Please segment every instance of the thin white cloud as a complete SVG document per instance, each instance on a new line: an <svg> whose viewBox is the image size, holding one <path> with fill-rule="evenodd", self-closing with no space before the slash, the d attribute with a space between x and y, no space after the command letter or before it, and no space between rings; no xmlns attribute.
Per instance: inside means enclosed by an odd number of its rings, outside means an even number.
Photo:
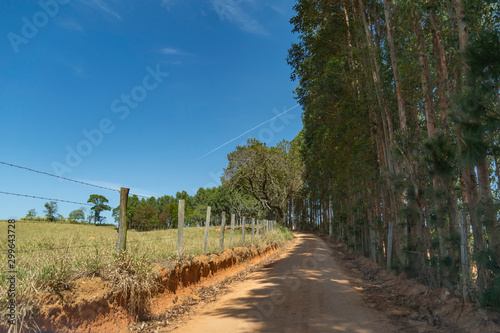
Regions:
<svg viewBox="0 0 500 333"><path fill-rule="evenodd" d="M117 12L110 8L108 4L105 1L101 0L81 0L82 2L83 3L97 10L99 10L120 20L122 20L122 18Z"/></svg>
<svg viewBox="0 0 500 333"><path fill-rule="evenodd" d="M285 7L281 4L265 3L266 7L267 6L276 12L282 15L285 15L287 12L287 7Z"/></svg>
<svg viewBox="0 0 500 333"><path fill-rule="evenodd" d="M232 23L238 26L243 30L250 33L255 34L265 35L268 33L263 26L254 18L248 13L248 6L253 0L210 0L213 8L219 17L221 21L227 20Z"/></svg>
<svg viewBox="0 0 500 333"><path fill-rule="evenodd" d="M161 48L160 52L165 55L170 56L176 55L179 56L193 56L193 54L192 54L176 48L166 47L162 49Z"/></svg>
<svg viewBox="0 0 500 333"><path fill-rule="evenodd" d="M170 7L178 1L176 0L161 0L161 6L167 8L169 11L170 9Z"/></svg>
<svg viewBox="0 0 500 333"><path fill-rule="evenodd" d="M180 50L172 48L163 48L160 52L166 55L179 55L183 53Z"/></svg>
<svg viewBox="0 0 500 333"><path fill-rule="evenodd" d="M73 19L68 17L69 18L59 19L56 22L57 25L67 30L74 31L76 31L82 34L86 33L85 32L83 28L77 21Z"/></svg>

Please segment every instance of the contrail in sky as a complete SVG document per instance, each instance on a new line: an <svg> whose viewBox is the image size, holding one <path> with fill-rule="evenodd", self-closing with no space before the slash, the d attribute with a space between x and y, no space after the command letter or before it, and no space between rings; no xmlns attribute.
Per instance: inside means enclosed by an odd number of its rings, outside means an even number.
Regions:
<svg viewBox="0 0 500 333"><path fill-rule="evenodd" d="M294 109L300 105L298 104L293 107L273 117L250 129L236 137L230 140L216 148L199 158L199 160L209 155L223 147L250 132L277 118L286 113Z"/></svg>

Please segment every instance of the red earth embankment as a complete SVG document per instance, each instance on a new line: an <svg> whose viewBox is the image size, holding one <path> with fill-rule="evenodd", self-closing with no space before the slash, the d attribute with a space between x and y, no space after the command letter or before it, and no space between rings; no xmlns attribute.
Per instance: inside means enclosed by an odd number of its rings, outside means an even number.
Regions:
<svg viewBox="0 0 500 333"><path fill-rule="evenodd" d="M34 315L40 331L73 332L124 332L134 322L134 318L127 310L127 305L121 298L122 293L113 289L109 283L99 277L85 278L74 281L68 290L57 293L46 293L40 296L40 308ZM257 249L256 247L227 249L221 253L208 256L202 255L190 259L177 262L172 268L168 269L161 265L156 264L152 267L157 273L157 280L159 284L156 298L152 300L150 308L143 311L142 316L153 315L159 315L167 310L175 304L178 298L185 294L191 294L197 286L209 284L228 275L236 272L241 263L259 261L277 251L278 247L274 245L263 249Z"/></svg>

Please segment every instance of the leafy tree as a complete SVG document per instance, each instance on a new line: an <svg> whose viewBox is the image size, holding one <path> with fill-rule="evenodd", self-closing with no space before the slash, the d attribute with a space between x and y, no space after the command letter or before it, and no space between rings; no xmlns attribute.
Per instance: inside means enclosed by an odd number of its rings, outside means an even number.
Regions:
<svg viewBox="0 0 500 333"><path fill-rule="evenodd" d="M36 218L37 214L35 209L30 209L27 213L26 218Z"/></svg>
<svg viewBox="0 0 500 333"><path fill-rule="evenodd" d="M146 204L147 205L137 207L136 211L132 220L131 228L135 229L139 231L143 231L152 230L159 226L159 220L155 209L153 206Z"/></svg>
<svg viewBox="0 0 500 333"><path fill-rule="evenodd" d="M115 221L115 223L119 223L119 216L120 210L120 206L116 207L112 210L112 215Z"/></svg>
<svg viewBox="0 0 500 333"><path fill-rule="evenodd" d="M296 153L291 144L285 141L280 143L275 147L269 147L255 139L249 139L246 146L238 146L235 151L228 155L229 162L228 167L224 170L223 185L235 187L240 189L254 197L261 206L270 213L275 214L278 218L280 223L284 225L287 205L288 201L295 193L299 191L302 184L302 167L300 158L291 157L291 155Z"/></svg>
<svg viewBox="0 0 500 333"><path fill-rule="evenodd" d="M58 208L57 202L53 201L52 201L45 203L45 211L48 221L55 221Z"/></svg>
<svg viewBox="0 0 500 333"><path fill-rule="evenodd" d="M94 224L98 223L102 223L102 222L105 218L100 215L102 211L111 210L111 207L105 204L105 203L109 202L108 199L101 195L93 194L91 194L87 202L95 205L91 207L91 211L93 212L93 216Z"/></svg>
<svg viewBox="0 0 500 333"><path fill-rule="evenodd" d="M172 202L167 206L165 207L160 216L160 220L161 220L171 228L177 228L178 224L178 203L176 202Z"/></svg>
<svg viewBox="0 0 500 333"><path fill-rule="evenodd" d="M493 290L500 274L500 229L498 225L498 190L500 182L499 132L500 5L499 1L463 0L441 1L359 1L298 0L294 8L296 15L291 21L298 38L289 51L288 62L292 68L292 79L300 81L295 92L299 103L303 108L303 131L296 139L305 168L305 187L289 203L288 212L299 218L301 226L319 229L331 221L333 235L380 262L435 286L460 284L458 277L477 273L476 290L487 290L497 300L500 288ZM461 212L468 215L467 239L472 241L475 269L460 266L459 220ZM387 230L390 224L394 225L392 254L387 252ZM366 246L368 237L372 246Z"/></svg>
<svg viewBox="0 0 500 333"><path fill-rule="evenodd" d="M72 220L80 222L84 220L85 218L85 214L83 210L81 209L76 209L78 210L74 210L69 214L69 218Z"/></svg>

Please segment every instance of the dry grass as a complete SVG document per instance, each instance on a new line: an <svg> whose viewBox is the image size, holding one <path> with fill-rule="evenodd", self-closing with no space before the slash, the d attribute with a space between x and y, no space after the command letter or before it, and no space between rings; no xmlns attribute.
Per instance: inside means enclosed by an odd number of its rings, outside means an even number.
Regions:
<svg viewBox="0 0 500 333"><path fill-rule="evenodd" d="M114 227L100 226L17 221L16 226L16 255L17 273L16 294L18 320L28 320L36 307L37 296L44 292L60 291L68 288L71 282L79 278L89 276L99 276L111 282L115 289L126 299L132 313L141 308L155 291L155 273L151 269L151 263L157 262L176 261L177 230L169 230L142 232L130 230L127 235L127 254L116 256L115 252L117 233ZM184 228L184 253L190 257L203 253L204 228ZM4 317L6 312L8 283L6 274L7 268L7 242L0 242L0 306L0 316ZM254 244L261 246L275 242L281 243L291 235L277 229L273 232L262 236L255 237ZM215 230L218 227L211 227L209 235L209 253L218 253L220 232ZM233 247L242 246L241 230L235 230ZM0 235L7 235L7 222L0 220ZM230 244L230 231L226 230L224 243L227 248ZM250 244L250 233L246 233L246 245Z"/></svg>

